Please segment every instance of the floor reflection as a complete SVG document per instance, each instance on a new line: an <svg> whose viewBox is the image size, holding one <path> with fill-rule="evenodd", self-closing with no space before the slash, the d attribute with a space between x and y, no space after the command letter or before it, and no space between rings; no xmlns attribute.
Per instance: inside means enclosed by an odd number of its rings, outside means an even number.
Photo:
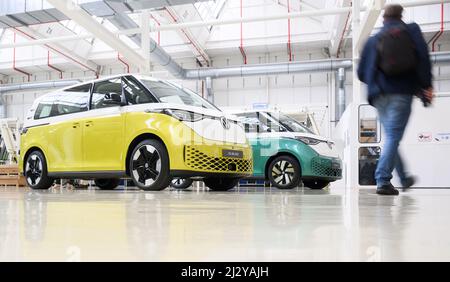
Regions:
<svg viewBox="0 0 450 282"><path fill-rule="evenodd" d="M326 260L345 260L368 261L391 260L448 260L450 256L450 220L447 216L450 190L413 191L397 197L379 197L371 190L359 190L330 189L316 191L302 188L286 191L268 188L248 187L226 192L213 192L195 189L181 191L169 190L158 192L144 192L136 190L122 190L112 191L56 189L45 191L34 191L22 188L0 188L0 260L27 261L94 261L98 260L117 261L214 261L279 260L283 261Z"/></svg>

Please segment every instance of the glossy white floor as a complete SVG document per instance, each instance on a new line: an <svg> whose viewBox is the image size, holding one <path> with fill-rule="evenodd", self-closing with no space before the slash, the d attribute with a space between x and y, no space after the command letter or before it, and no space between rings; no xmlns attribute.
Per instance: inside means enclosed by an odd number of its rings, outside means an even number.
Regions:
<svg viewBox="0 0 450 282"><path fill-rule="evenodd" d="M56 189L37 192L22 188L0 188L0 261L89 261L96 260L119 261L281 261L332 261L353 260L357 261L450 260L450 190L413 190L396 197L375 195L372 190L348 191L336 188L330 190L316 191L300 188L292 191L258 188L241 188L225 193L212 192L201 190L146 192L134 190L122 190L112 191Z"/></svg>

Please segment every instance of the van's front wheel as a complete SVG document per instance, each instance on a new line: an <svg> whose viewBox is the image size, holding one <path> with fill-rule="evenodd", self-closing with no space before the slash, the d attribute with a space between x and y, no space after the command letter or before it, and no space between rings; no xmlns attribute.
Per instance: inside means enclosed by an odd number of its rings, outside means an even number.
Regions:
<svg viewBox="0 0 450 282"><path fill-rule="evenodd" d="M131 177L136 186L143 190L154 191L162 190L169 186L170 182L169 165L169 157L165 146L158 140L149 139L141 142L133 149L129 164Z"/></svg>
<svg viewBox="0 0 450 282"><path fill-rule="evenodd" d="M54 181L53 179L48 176L47 166L45 157L41 152L37 150L30 153L26 159L24 170L24 175L26 180L29 187L33 189L46 189L50 188Z"/></svg>
<svg viewBox="0 0 450 282"><path fill-rule="evenodd" d="M276 157L270 164L268 170L268 178L273 186L279 189L292 189L298 186L300 181L300 177L301 171L300 166L297 160L290 156L281 155L283 156Z"/></svg>

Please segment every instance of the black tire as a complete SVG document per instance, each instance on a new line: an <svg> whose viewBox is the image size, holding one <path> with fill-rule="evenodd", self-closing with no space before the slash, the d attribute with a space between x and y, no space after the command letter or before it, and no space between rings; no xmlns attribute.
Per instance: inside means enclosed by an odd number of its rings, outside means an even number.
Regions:
<svg viewBox="0 0 450 282"><path fill-rule="evenodd" d="M45 157L41 151L35 150L28 155L25 162L24 167L24 175L27 183L30 188L35 189L47 189L51 187L54 181L55 180L48 176L47 166Z"/></svg>
<svg viewBox="0 0 450 282"><path fill-rule="evenodd" d="M304 186L305 186L311 189L322 189L329 185L330 182L322 180L304 180L303 182Z"/></svg>
<svg viewBox="0 0 450 282"><path fill-rule="evenodd" d="M102 190L112 190L116 188L119 184L120 183L120 179L117 179L114 178L110 179L95 179L95 185Z"/></svg>
<svg viewBox="0 0 450 282"><path fill-rule="evenodd" d="M182 178L176 177L172 179L170 186L176 189L186 189L192 185L193 181L192 179L186 178Z"/></svg>
<svg viewBox="0 0 450 282"><path fill-rule="evenodd" d="M150 191L157 191L162 190L168 187L170 183L169 158L166 148L160 141L152 139L148 139L139 143L133 150L129 161L130 175L135 185L143 190Z"/></svg>
<svg viewBox="0 0 450 282"><path fill-rule="evenodd" d="M301 170L300 166L298 162L294 157L288 156L279 156L272 160L272 161L269 165L267 173L268 173L268 178L272 186L273 186L279 189L292 189L298 186L300 182Z"/></svg>
<svg viewBox="0 0 450 282"><path fill-rule="evenodd" d="M210 189L214 191L227 191L235 187L238 183L240 179L238 178L217 177L213 177L209 178L206 178L203 180L206 186Z"/></svg>

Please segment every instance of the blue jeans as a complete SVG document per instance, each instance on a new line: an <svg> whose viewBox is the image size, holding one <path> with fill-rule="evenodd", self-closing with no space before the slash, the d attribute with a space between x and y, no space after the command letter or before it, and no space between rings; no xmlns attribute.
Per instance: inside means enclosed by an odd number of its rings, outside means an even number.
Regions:
<svg viewBox="0 0 450 282"><path fill-rule="evenodd" d="M375 177L378 187L390 184L392 177L392 173L395 167L402 183L404 183L407 177L402 159L398 151L399 144L402 138L410 116L413 96L411 95L397 94L384 94L386 95L381 95L374 99L373 104L377 110L380 121L384 129L385 135L385 141L375 173Z"/></svg>

